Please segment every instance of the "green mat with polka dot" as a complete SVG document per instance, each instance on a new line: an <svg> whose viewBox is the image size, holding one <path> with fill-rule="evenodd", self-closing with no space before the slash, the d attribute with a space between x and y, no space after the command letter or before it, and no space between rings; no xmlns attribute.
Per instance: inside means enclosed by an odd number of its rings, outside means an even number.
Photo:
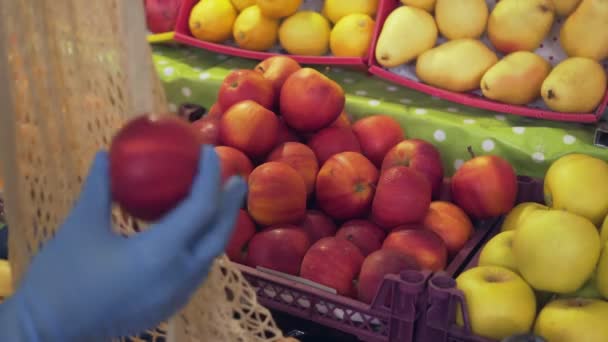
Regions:
<svg viewBox="0 0 608 342"><path fill-rule="evenodd" d="M378 113L391 115L400 122L408 137L424 139L433 143L440 149L447 174L451 174L469 157L467 146L471 145L477 154L498 154L508 159L514 166L519 174L537 177L542 177L550 163L564 154L572 152L584 153L608 160L608 150L593 146L594 127L568 123L557 123L495 113L463 106L395 85L372 76L364 72L337 68L321 67L316 68L342 85L347 93L346 111L355 118ZM257 61L230 57L192 48L171 46L153 46L154 60L173 110L180 103L187 102L200 104L207 107L215 102L218 89L224 78L232 69L254 67Z"/></svg>

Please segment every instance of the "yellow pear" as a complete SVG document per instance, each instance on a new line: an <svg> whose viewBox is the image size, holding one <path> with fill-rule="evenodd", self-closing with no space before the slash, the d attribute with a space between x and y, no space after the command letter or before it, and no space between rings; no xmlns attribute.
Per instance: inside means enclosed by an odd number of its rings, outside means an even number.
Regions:
<svg viewBox="0 0 608 342"><path fill-rule="evenodd" d="M535 210L548 210L548 207L539 203L533 202L524 202L515 206L506 216L501 226L501 231L505 231L514 230L523 222L529 213Z"/></svg>
<svg viewBox="0 0 608 342"><path fill-rule="evenodd" d="M608 163L595 157L577 153L573 153L561 157L551 164L545 175L544 186L545 202L554 209L565 210L585 217L599 228L608 213Z"/></svg>
<svg viewBox="0 0 608 342"><path fill-rule="evenodd" d="M517 51L533 51L537 49L550 31L554 20L555 14L552 0L501 0L496 5L489 17L487 31L488 37L497 50L504 53L509 53Z"/></svg>
<svg viewBox="0 0 608 342"><path fill-rule="evenodd" d="M485 31L489 12L487 4L485 0L437 0L435 8L435 17L439 31L446 39L475 38L479 38Z"/></svg>
<svg viewBox="0 0 608 342"><path fill-rule="evenodd" d="M600 61L608 57L608 1L602 0L583 0L573 13L567 18L562 27L560 33L560 43L566 53L570 56L591 58Z"/></svg>
<svg viewBox="0 0 608 342"><path fill-rule="evenodd" d="M538 210L529 214L525 221L517 228L513 241L513 252L518 271L534 289L564 294L573 292L582 287L594 271L600 255L600 238L597 229L590 221L583 217L563 210Z"/></svg>
<svg viewBox="0 0 608 342"><path fill-rule="evenodd" d="M582 0L553 0L554 5L556 14L561 17L566 17L572 13L577 7L581 1Z"/></svg>
<svg viewBox="0 0 608 342"><path fill-rule="evenodd" d="M428 12L433 12L434 9L436 4L436 0L401 0L401 2L405 5L420 8ZM340 0L343 1L345 0Z"/></svg>
<svg viewBox="0 0 608 342"><path fill-rule="evenodd" d="M388 15L378 39L375 53L378 63L385 67L394 67L412 61L422 53L434 47L438 37L438 31L434 18L427 12L416 7L404 6L400 6L394 10ZM407 44L402 43L405 36L407 38Z"/></svg>
<svg viewBox="0 0 608 342"><path fill-rule="evenodd" d="M549 303L542 309L537 318L534 328L534 333L547 341L580 342L603 342L608 340L608 303L602 300L594 299L575 298L573 299L561 299L555 300Z"/></svg>
<svg viewBox="0 0 608 342"><path fill-rule="evenodd" d="M497 101L510 104L519 105L527 104L540 97L542 83L551 71L551 67L550 63L540 56L532 52L526 51L519 51L510 54L503 58L485 73L481 81L480 87L485 97Z"/></svg>
<svg viewBox="0 0 608 342"><path fill-rule="evenodd" d="M602 246L603 248L608 240L608 215L607 215L603 222L603 223L600 229L600 235Z"/></svg>
<svg viewBox="0 0 608 342"><path fill-rule="evenodd" d="M468 92L479 88L480 81L485 72L495 64L498 60L497 55L479 40L471 39L460 39L449 41L437 47L422 53L418 58L416 65L416 74L422 81L436 87L456 92Z"/></svg>
<svg viewBox="0 0 608 342"><path fill-rule="evenodd" d="M509 231L501 232L490 239L483 247L479 256L478 266L502 266L514 272L517 272L517 268L514 256L512 250L512 241L515 233L514 229Z"/></svg>

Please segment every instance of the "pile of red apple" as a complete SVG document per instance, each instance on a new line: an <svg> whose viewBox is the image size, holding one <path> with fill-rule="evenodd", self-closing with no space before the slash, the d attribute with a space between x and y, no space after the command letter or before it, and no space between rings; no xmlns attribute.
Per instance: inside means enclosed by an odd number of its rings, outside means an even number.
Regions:
<svg viewBox="0 0 608 342"><path fill-rule="evenodd" d="M517 184L513 167L497 156L482 156L467 161L451 179L451 193L454 203L444 201L444 173L439 151L430 143L417 139L407 139L400 124L388 115L372 115L352 123L344 111L345 97L343 89L336 83L314 69L302 67L287 56L276 56L263 61L252 70L234 70L226 77L220 88L217 102L204 117L192 123L197 129L202 143L215 145L221 161L223 179L236 174L246 178L249 187L245 210L241 210L237 225L226 252L233 261L255 267L259 266L308 279L336 290L339 294L371 302L384 275L410 269L438 271L466 244L474 229L472 221L498 216L509 211L515 202Z"/></svg>

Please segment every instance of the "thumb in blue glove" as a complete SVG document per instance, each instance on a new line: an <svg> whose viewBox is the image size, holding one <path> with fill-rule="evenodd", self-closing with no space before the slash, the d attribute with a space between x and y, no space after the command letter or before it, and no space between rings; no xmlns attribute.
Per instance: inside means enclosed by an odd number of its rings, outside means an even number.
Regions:
<svg viewBox="0 0 608 342"><path fill-rule="evenodd" d="M232 178L221 186L219 160L212 147L204 146L199 171L188 197L175 209L147 230L127 239L111 232L111 201L107 152L98 152L77 204L53 239L48 242L34 259L14 296L0 307L0 341L92 341L135 334L155 326L179 310L200 285L208 273L214 259L222 253L230 236L246 191L246 185L241 178Z"/></svg>

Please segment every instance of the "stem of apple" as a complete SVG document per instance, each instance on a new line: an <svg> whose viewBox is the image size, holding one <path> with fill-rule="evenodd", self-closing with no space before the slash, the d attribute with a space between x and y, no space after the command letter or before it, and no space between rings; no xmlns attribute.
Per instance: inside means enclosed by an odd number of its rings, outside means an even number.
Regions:
<svg viewBox="0 0 608 342"><path fill-rule="evenodd" d="M476 156L473 150L472 146L469 146L468 145L467 150L471 156L472 159L476 157Z"/></svg>

